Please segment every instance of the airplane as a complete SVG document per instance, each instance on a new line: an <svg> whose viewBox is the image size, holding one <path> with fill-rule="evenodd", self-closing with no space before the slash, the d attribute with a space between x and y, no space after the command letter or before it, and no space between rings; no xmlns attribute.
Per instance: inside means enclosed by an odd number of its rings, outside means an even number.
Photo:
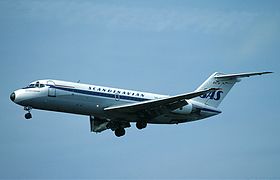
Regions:
<svg viewBox="0 0 280 180"><path fill-rule="evenodd" d="M10 94L10 98L13 102L24 107L26 119L32 119L31 109L36 109L76 114L89 116L90 124L90 131L98 133L108 129L112 129L117 137L125 136L125 128L131 127L131 123L136 123L137 129L145 129L148 123L153 124L177 124L199 120L220 114L222 111L217 108L236 82L240 82L241 78L271 73L273 72L255 72L232 74L227 74L215 72L202 84L194 91L189 93L185 93L173 96L163 95L132 90L123 89L86 84L49 79L32 81L27 87L16 90Z"/></svg>

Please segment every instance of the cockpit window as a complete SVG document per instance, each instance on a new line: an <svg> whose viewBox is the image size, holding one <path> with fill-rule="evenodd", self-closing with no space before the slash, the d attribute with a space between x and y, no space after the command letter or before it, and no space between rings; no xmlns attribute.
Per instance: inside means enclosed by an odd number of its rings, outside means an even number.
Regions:
<svg viewBox="0 0 280 180"><path fill-rule="evenodd" d="M27 87L32 88L36 87L35 86L35 84L31 84Z"/></svg>
<svg viewBox="0 0 280 180"><path fill-rule="evenodd" d="M39 80L38 82L37 82L34 84L30 84L26 87L29 88L36 88L34 87L38 88L42 88L46 86L45 84L40 84Z"/></svg>

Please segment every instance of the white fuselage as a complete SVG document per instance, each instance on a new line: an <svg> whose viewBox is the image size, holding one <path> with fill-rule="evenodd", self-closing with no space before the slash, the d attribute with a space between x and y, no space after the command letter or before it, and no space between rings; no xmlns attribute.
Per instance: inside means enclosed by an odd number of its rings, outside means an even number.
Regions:
<svg viewBox="0 0 280 180"><path fill-rule="evenodd" d="M14 102L25 107L30 107L30 108L62 112L85 115L94 116L105 118L109 120L114 118L112 114L107 114L104 110L104 108L138 102L147 101L155 99L167 98L169 96L124 89L112 88L108 87L77 83L55 80L40 80L32 83L27 87L15 91L15 97ZM217 109L189 100L187 105L179 109L177 109L168 114L163 115L156 118L147 120L148 123L165 124L169 124L186 122L201 119L221 113L222 112ZM137 119L130 119L129 114L127 117L123 117L123 120L136 123ZM37 87L34 85L38 83Z"/></svg>

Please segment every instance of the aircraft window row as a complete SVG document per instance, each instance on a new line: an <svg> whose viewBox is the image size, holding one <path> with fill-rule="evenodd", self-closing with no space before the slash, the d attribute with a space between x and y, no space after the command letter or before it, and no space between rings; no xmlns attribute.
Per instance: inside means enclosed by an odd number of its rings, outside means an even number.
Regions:
<svg viewBox="0 0 280 180"><path fill-rule="evenodd" d="M106 92L110 93L119 94L133 96L144 97L144 94L132 92L126 91L122 91L109 89L101 88L93 87L89 87L89 90L97 91L102 92Z"/></svg>

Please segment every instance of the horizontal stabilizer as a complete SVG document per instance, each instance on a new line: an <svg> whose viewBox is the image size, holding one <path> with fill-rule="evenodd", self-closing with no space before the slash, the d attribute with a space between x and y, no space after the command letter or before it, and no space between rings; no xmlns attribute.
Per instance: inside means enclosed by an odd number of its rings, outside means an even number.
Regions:
<svg viewBox="0 0 280 180"><path fill-rule="evenodd" d="M218 79L225 78L230 78L228 79L235 78L240 78L253 76L258 75L273 73L274 72L251 72L249 73L244 73L232 74L228 74L222 75L224 74L218 74L214 76L214 77Z"/></svg>

